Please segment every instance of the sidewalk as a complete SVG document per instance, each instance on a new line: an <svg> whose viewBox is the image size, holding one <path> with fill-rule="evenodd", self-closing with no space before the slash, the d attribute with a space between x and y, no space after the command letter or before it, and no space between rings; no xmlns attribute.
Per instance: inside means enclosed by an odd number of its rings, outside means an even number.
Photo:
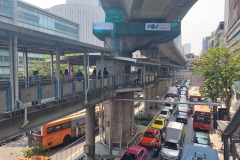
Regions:
<svg viewBox="0 0 240 160"><path fill-rule="evenodd" d="M218 154L219 160L224 160L224 155L223 146L223 142L221 142L221 136L222 135L218 134L218 130L217 133L215 130L212 134L211 132L210 135L211 143L213 143L212 148L217 150ZM231 160L231 156L230 159Z"/></svg>
<svg viewBox="0 0 240 160"><path fill-rule="evenodd" d="M211 133L210 136L211 142L213 143L212 148L217 150L218 154L219 160L224 160L224 151L223 142L221 142L221 134L219 132L221 131L214 131L214 133ZM239 153L240 153L240 144L236 144L236 152ZM230 153L229 154L229 160L232 160L233 159Z"/></svg>

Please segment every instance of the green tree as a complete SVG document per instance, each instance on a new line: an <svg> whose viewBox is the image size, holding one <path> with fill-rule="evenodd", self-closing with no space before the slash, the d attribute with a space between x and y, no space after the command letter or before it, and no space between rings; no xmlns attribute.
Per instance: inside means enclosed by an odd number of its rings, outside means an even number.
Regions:
<svg viewBox="0 0 240 160"><path fill-rule="evenodd" d="M215 102L217 101L217 98L221 98L225 105L228 111L228 118L230 117L229 112L230 107L231 103L231 99L234 93L232 86L233 86L234 82L240 80L239 72L240 66L240 55L238 54L234 54L230 49L223 47L219 47L215 48L212 48L199 57L197 59L194 63L193 65L194 67L194 71L198 74L202 75L205 77L203 90L204 96L209 97Z"/></svg>
<svg viewBox="0 0 240 160"><path fill-rule="evenodd" d="M38 61L37 60L31 61L32 66L29 70L30 77L32 74L33 76L33 72L36 70L38 70L40 75L41 76L50 76L51 74L51 67L49 62L50 58L50 55L45 55L43 59L44 60ZM78 69L83 72L83 67L79 65L74 65L73 69L75 74L76 72L77 74ZM60 69L63 73L64 75L64 70L69 68L68 67L67 64L60 64ZM82 54L80 53L78 54L71 54L64 57L74 56L77 56ZM54 64L53 67L55 74L56 72L56 64ZM57 56L52 57L54 58ZM63 57L65 56L60 56Z"/></svg>
<svg viewBox="0 0 240 160"><path fill-rule="evenodd" d="M46 55L46 57L45 55L42 61L36 61L38 60L31 61L32 66L29 70L29 72L30 76L34 74L32 73L36 70L40 72L38 73L42 76L50 76L51 74L51 67L49 62L46 61L49 60L50 60L50 55ZM68 68L67 65L68 64L60 64L60 70L62 70L64 74L64 71L64 70ZM56 73L56 66L54 63L53 68Z"/></svg>

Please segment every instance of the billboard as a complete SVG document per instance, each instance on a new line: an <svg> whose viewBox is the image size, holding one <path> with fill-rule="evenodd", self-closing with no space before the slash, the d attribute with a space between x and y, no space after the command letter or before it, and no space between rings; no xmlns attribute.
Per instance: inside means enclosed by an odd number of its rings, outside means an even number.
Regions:
<svg viewBox="0 0 240 160"><path fill-rule="evenodd" d="M94 23L93 28L93 29L98 30L113 30L113 23Z"/></svg>
<svg viewBox="0 0 240 160"><path fill-rule="evenodd" d="M171 24L169 23L145 23L145 30L152 31L170 31L171 29Z"/></svg>

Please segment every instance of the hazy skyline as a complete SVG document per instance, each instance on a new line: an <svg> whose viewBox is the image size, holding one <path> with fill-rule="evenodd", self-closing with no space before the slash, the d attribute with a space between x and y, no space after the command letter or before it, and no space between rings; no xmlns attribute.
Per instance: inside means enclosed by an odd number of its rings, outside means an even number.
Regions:
<svg viewBox="0 0 240 160"><path fill-rule="evenodd" d="M207 36L210 36L212 32L216 30L218 25L220 21L224 21L224 0L198 0L195 4L190 10L187 14L182 21L182 44L187 43L191 43L191 50L194 54L198 54L201 52L202 46L202 39ZM66 0L23 0L29 3L37 6L41 8L49 8L55 5L61 4L65 4Z"/></svg>

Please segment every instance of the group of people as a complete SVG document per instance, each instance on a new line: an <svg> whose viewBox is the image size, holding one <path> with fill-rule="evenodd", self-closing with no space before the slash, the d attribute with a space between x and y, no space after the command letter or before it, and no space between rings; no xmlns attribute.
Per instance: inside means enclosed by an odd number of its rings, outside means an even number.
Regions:
<svg viewBox="0 0 240 160"><path fill-rule="evenodd" d="M77 72L75 76L75 74L72 68L69 74L68 68L67 70L66 68L63 75L62 71L60 71L60 75L61 79L65 79L65 81L69 81L73 79L75 77L79 79L77 80L81 80L85 77L84 76L80 69L79 68Z"/></svg>
<svg viewBox="0 0 240 160"><path fill-rule="evenodd" d="M63 79L66 81L64 82L71 81L75 76L78 80L82 80L84 79L84 75L79 68L76 74L75 74L72 68L69 74L69 72L68 69L65 69L64 74L61 69L60 71L60 75L61 79ZM40 84L41 77L40 79L39 73L36 69L33 73L33 75L31 79L31 85L33 86L39 84ZM109 74L106 68L107 67L104 67L103 74L104 78L107 78ZM92 75L96 77L96 67L95 67L92 73ZM102 77L101 76L101 68L98 73L98 78Z"/></svg>
<svg viewBox="0 0 240 160"><path fill-rule="evenodd" d="M109 74L107 70L106 71L106 67L104 67L103 74L104 78L107 78ZM92 73L92 75L96 77L96 69L95 67ZM98 73L98 77L100 80L101 76L101 68Z"/></svg>

